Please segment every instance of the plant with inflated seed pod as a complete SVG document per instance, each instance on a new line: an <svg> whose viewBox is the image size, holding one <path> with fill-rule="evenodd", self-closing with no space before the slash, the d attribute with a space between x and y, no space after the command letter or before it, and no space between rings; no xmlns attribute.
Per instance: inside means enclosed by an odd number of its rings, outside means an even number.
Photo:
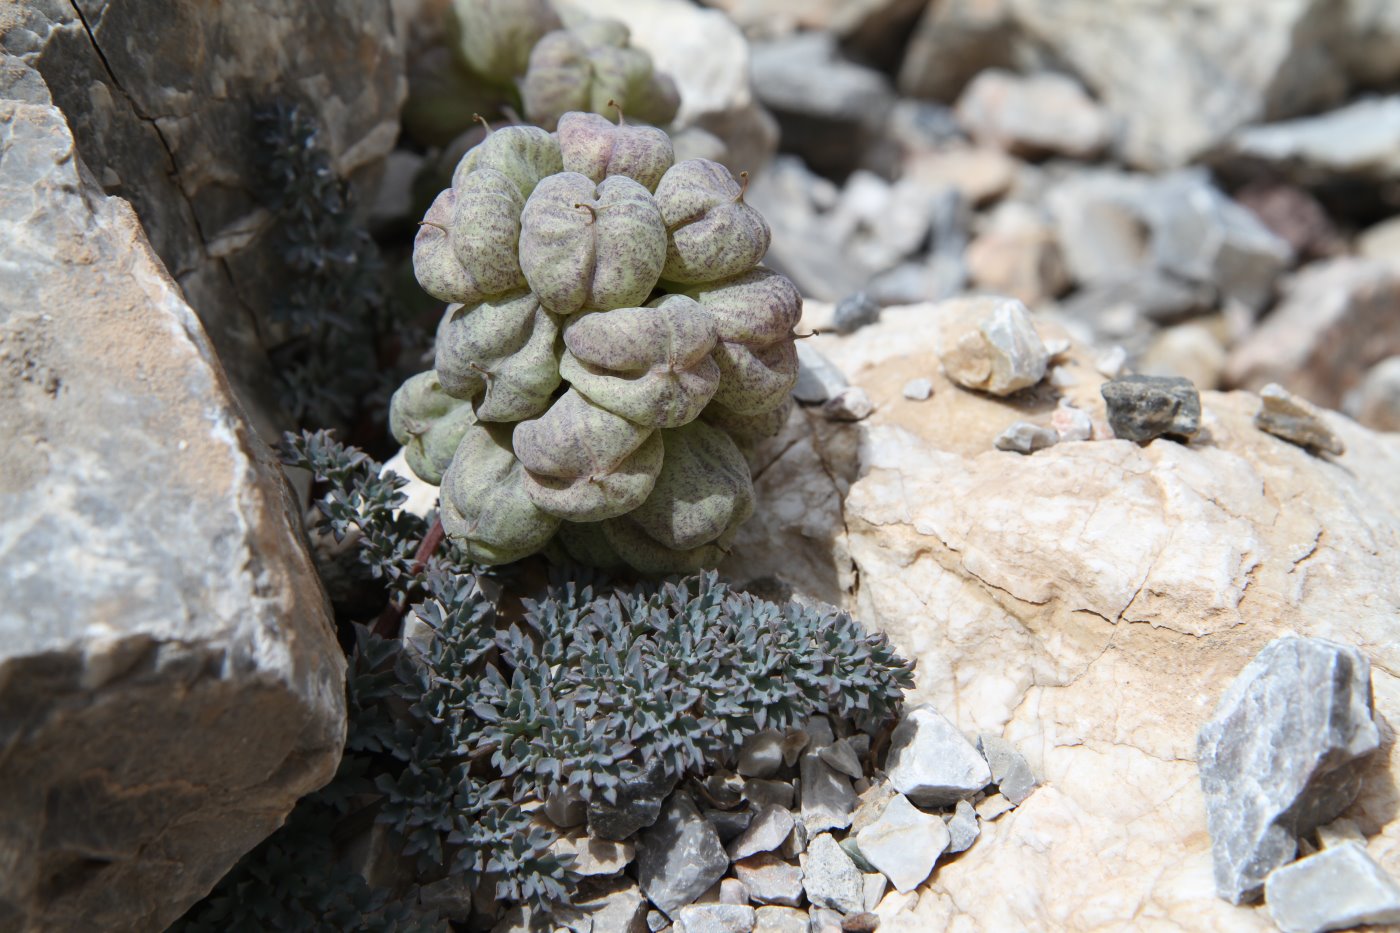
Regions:
<svg viewBox="0 0 1400 933"><path fill-rule="evenodd" d="M439 328L434 370L410 380L395 399L394 435L410 448L410 466L427 480L441 481L443 528L474 560L491 565L557 546L582 563L657 573L687 572L719 563L753 506L752 480L741 447L782 427L797 370L792 331L800 314L800 297L789 279L760 265L771 238L767 224L744 200L744 186L719 164L699 159L675 163L671 141L662 130L625 122L581 111L560 115L556 134L524 125L495 130L465 156L428 212L415 242L414 265L422 288L450 305Z"/></svg>

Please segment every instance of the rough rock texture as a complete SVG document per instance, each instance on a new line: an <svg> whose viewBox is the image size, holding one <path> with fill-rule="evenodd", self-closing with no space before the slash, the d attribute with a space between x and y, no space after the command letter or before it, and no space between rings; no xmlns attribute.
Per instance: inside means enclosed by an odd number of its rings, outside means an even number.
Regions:
<svg viewBox="0 0 1400 933"><path fill-rule="evenodd" d="M813 839L801 861L804 874L803 884L810 903L816 906L833 908L847 914L861 911L863 907L864 881L862 874L830 834L822 833Z"/></svg>
<svg viewBox="0 0 1400 933"><path fill-rule="evenodd" d="M1199 433L1201 417L1199 392L1185 378L1131 375L1107 382L1100 388L1107 406L1107 416L1116 438L1140 442L1163 436L1188 439Z"/></svg>
<svg viewBox="0 0 1400 933"><path fill-rule="evenodd" d="M991 781L991 772L985 759L952 722L931 706L926 704L910 708L891 736L886 768L892 786L918 804L925 806L949 806L978 792Z"/></svg>
<svg viewBox="0 0 1400 933"><path fill-rule="evenodd" d="M785 433L761 451L756 510L726 565L733 574L777 573L807 592L844 604L919 662L912 702L931 702L965 729L1000 734L1025 755L1042 784L1022 805L987 823L969 853L942 865L909 917L881 929L1126 929L1262 931L1270 927L1262 910L1238 909L1217 898L1195 755L1195 734L1228 684L1265 643L1286 630L1356 645L1372 660L1377 721L1400 722L1400 576L1400 440L1334 419L1348 452L1332 463L1261 433L1251 423L1260 401L1250 393L1202 393L1203 421L1211 441L1136 445L1119 439L1060 445L1026 458L997 453L991 442L1010 420L1054 410L1048 393L999 399L958 390L939 375L929 401L904 401L899 390L912 377L930 375L938 307L885 308L881 321L846 337L820 336L807 340L867 389L879 407L865 422L838 426L797 410ZM1400 872L1400 836L1394 777L1400 757L1387 726L1381 751L1369 759L1358 799L1347 812L1370 838L1368 850L1389 874ZM1076 345L1059 365L1076 378L1065 393L1098 422L1105 414L1091 353ZM1063 336L1038 318L1045 339Z"/></svg>
<svg viewBox="0 0 1400 933"><path fill-rule="evenodd" d="M402 46L389 5L375 0L341 0L310 4L294 0L246 0L236 3L187 3L180 0L49 0L12 5L0 19L0 49L27 61L42 74L72 127L78 150L104 191L131 201L155 249L197 313L241 399L255 418L270 418L274 407L265 350L279 339L265 313L284 284L268 275L277 245L271 234L272 217L259 201L253 112L280 98L307 105L324 131L319 139L342 176L368 175L392 148L398 132L398 114L406 89Z"/></svg>
<svg viewBox="0 0 1400 933"><path fill-rule="evenodd" d="M1004 396L1036 384L1043 378L1049 359L1049 354L1034 328L1030 315L1022 303L1013 299L975 297L951 300L951 322L946 325L939 357L945 372L962 386L1000 396Z"/></svg>
<svg viewBox="0 0 1400 933"><path fill-rule="evenodd" d="M273 457L246 425L200 324L152 250L129 203L102 195L81 165L68 126L37 75L11 57L0 62L0 114L0 432L8 441L0 458L0 758L0 927L9 930L160 930L208 890L240 856L278 826L298 797L322 785L334 773L344 736L343 658L330 625L328 606L304 546L292 496Z"/></svg>
<svg viewBox="0 0 1400 933"><path fill-rule="evenodd" d="M1257 899L1268 873L1294 859L1298 838L1339 816L1359 793L1363 759L1379 746L1379 733L1372 714L1370 664L1359 649L1316 638L1282 637L1267 645L1230 685L1198 738L1198 757L1210 831L1217 893L1234 903Z"/></svg>
<svg viewBox="0 0 1400 933"><path fill-rule="evenodd" d="M1109 124L1104 114L1073 79L1050 71L1023 78L999 69L989 69L978 74L960 97L957 106L958 120L977 143L992 145L1017 155L1031 158L1054 154L1083 159L1093 158L1106 146L1109 140Z"/></svg>
<svg viewBox="0 0 1400 933"><path fill-rule="evenodd" d="M1245 163L1238 168L1246 169L1259 163L1267 164L1275 174L1281 173L1298 183L1313 184L1345 178L1385 182L1400 178L1400 95L1381 98L1366 98L1320 115L1266 125L1246 127L1232 137L1220 159Z"/></svg>
<svg viewBox="0 0 1400 933"><path fill-rule="evenodd" d="M935 863L951 841L949 830L941 818L920 811L900 794L889 802L878 819L858 833L857 842L864 858L890 880L898 891L911 891L928 877Z"/></svg>
<svg viewBox="0 0 1400 933"><path fill-rule="evenodd" d="M1345 393L1360 382L1368 367L1400 352L1400 317L1394 310L1400 303L1400 273L1381 263L1350 257L1310 264L1287 282L1277 308L1232 351L1225 373L1228 384L1256 390L1273 381L1314 403L1328 407L1338 407Z"/></svg>
<svg viewBox="0 0 1400 933"><path fill-rule="evenodd" d="M1267 879L1266 896L1271 917L1283 933L1318 933L1322 931L1347 929L1364 924L1400 924L1400 886L1372 860L1361 843L1347 842L1275 870Z"/></svg>
<svg viewBox="0 0 1400 933"><path fill-rule="evenodd" d="M678 908L691 902L717 882L727 871L729 860L712 825L701 816L689 796L678 792L671 796L656 823L641 835L637 863L641 887L653 904L672 917Z"/></svg>
<svg viewBox="0 0 1400 933"><path fill-rule="evenodd" d="M1295 397L1276 384L1271 383L1260 390L1261 407L1255 418L1255 424L1262 430L1303 447L1336 455L1344 454L1345 444L1327 425L1323 413L1305 400Z"/></svg>

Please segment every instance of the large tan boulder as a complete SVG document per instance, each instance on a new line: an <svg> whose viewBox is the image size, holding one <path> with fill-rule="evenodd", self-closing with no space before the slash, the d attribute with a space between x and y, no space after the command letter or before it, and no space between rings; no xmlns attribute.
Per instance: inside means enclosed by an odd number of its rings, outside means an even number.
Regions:
<svg viewBox="0 0 1400 933"><path fill-rule="evenodd" d="M1257 396L1203 392L1203 433L1188 446L1160 439L1142 447L1119 439L1060 444L1029 456L994 450L991 442L1014 420L1050 425L1057 391L1046 384L1004 400L960 390L940 375L934 341L950 305L886 309L881 321L850 336L811 339L877 404L873 416L857 424L833 424L802 410L763 456L756 512L733 554L730 571L760 565L818 596L841 601L919 661L914 701L929 701L966 731L1000 733L1027 756L1043 784L1017 809L988 824L971 850L937 869L914 907L882 929L1271 929L1263 909L1235 908L1214 896L1205 810L1195 764L1196 734L1230 681L1266 642L1286 631L1357 645L1372 661L1378 722L1400 719L1400 440L1377 434L1329 412L1325 419L1346 442L1346 455L1324 460L1253 427ZM1393 874L1400 874L1400 821L1395 821L1395 744L1385 737L1350 814L1369 838L1369 851ZM1091 352L1075 347L1050 375L1102 427L1104 411ZM904 399L900 388L915 377L931 378L935 392L926 402ZM1043 337L1060 336L1042 320Z"/></svg>
<svg viewBox="0 0 1400 933"><path fill-rule="evenodd" d="M344 660L329 619L327 602L304 545L292 495L272 454L250 429L199 322L150 246L130 204L99 191L79 158L69 127L37 74L13 57L0 56L0 432L0 722L0 928L7 931L158 930L166 927L287 816L297 798L323 785L335 772L345 734Z"/></svg>

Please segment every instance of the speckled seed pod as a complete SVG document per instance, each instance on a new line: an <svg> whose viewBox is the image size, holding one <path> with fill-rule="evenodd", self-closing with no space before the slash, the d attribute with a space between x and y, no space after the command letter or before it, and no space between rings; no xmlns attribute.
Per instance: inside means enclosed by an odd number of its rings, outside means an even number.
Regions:
<svg viewBox="0 0 1400 933"><path fill-rule="evenodd" d="M649 427L672 428L694 420L720 387L721 370L711 355L717 343L713 321L699 304L683 295L667 295L644 307L585 313L569 320L564 333L565 350L559 364L560 376L596 404L635 423Z"/></svg>
<svg viewBox="0 0 1400 933"><path fill-rule="evenodd" d="M455 257L483 294L495 295L525 287L525 281L518 261L520 217L524 202L516 185L503 174L491 169L480 169L465 176L462 185L457 188L449 237Z"/></svg>
<svg viewBox="0 0 1400 933"><path fill-rule="evenodd" d="M564 171L579 172L598 183L610 175L624 175L640 183L650 191L654 191L667 170L674 164L674 154L671 141L665 132L654 127L614 123L599 114L574 112L565 114L559 121L558 136Z"/></svg>
<svg viewBox="0 0 1400 933"><path fill-rule="evenodd" d="M559 527L556 538L571 558L585 565L612 571L624 570L629 566L610 544L603 527L609 522L596 522L576 523L564 520Z"/></svg>
<svg viewBox="0 0 1400 933"><path fill-rule="evenodd" d="M594 521L626 513L641 504L651 492L662 465L663 448L655 432L604 410L571 389L558 399L543 416L516 425L513 444L527 473L527 490L536 504L556 515L574 521Z"/></svg>
<svg viewBox="0 0 1400 933"><path fill-rule="evenodd" d="M430 295L442 301L475 303L483 298L484 294L477 283L466 271L456 257L450 234L456 199L456 192L450 188L439 193L427 212L415 238L412 259L415 276L420 286Z"/></svg>
<svg viewBox="0 0 1400 933"><path fill-rule="evenodd" d="M647 535L667 548L686 550L717 541L749 516L753 509L753 490L748 466L742 454L727 433L701 421L696 421L682 427L662 432L665 449L665 460L652 493L643 504L628 515Z"/></svg>
<svg viewBox="0 0 1400 933"><path fill-rule="evenodd" d="M801 316L802 299L790 279L761 266L740 275L686 290L715 319L720 341L714 355L723 376L714 401L736 415L758 415L777 407L786 399L797 379L797 360L792 330Z"/></svg>
<svg viewBox="0 0 1400 933"><path fill-rule="evenodd" d="M656 190L656 198L668 235L668 241L663 276L667 281L686 284L709 282L738 275L754 268L767 252L770 240L769 227L760 214L743 202L742 190L724 166L703 158L677 163L664 175Z"/></svg>
<svg viewBox="0 0 1400 933"><path fill-rule="evenodd" d="M392 396L389 415L391 435L404 446L407 464L420 479L434 485L440 484L464 433L476 419L470 405L444 392L435 372L429 371L412 376Z"/></svg>
<svg viewBox="0 0 1400 933"><path fill-rule="evenodd" d="M525 72L531 50L543 35L560 28L561 22L548 0L453 0L452 7L455 21L454 38L462 59L476 73L497 83L506 83Z"/></svg>
<svg viewBox="0 0 1400 933"><path fill-rule="evenodd" d="M780 405L773 409L756 415L739 415L712 401L701 414L702 420L725 431L739 444L749 445L763 439L777 436L782 430L795 406L790 394Z"/></svg>
<svg viewBox="0 0 1400 933"><path fill-rule="evenodd" d="M596 113L606 113L612 101L626 110L637 104L639 111L652 87L653 64L650 55L642 50L628 47L596 46L588 51L593 72L589 109Z"/></svg>
<svg viewBox="0 0 1400 933"><path fill-rule="evenodd" d="M719 343L713 356L720 374L719 388L712 399L737 415L758 415L776 408L789 396L797 378L798 364L795 345L792 341L783 341L754 351L738 343Z"/></svg>
<svg viewBox="0 0 1400 933"><path fill-rule="evenodd" d="M525 76L521 84L522 99L527 119L547 129L554 129L563 113L574 111L583 111L589 108L592 72L587 45L570 31L559 30L544 36L531 51Z"/></svg>
<svg viewBox="0 0 1400 933"><path fill-rule="evenodd" d="M524 470L510 448L510 427L477 423L466 431L442 482L440 515L446 534L462 547L468 559L487 565L507 563L535 553L551 539L559 525L559 519L542 511L531 501L524 488Z"/></svg>
<svg viewBox="0 0 1400 933"><path fill-rule="evenodd" d="M734 534L727 534L724 539L684 550L667 547L648 535L629 514L598 524L606 547L603 551L604 558L613 554L621 564L641 573L654 575L692 573L719 565L725 557ZM576 558L589 563L591 557L581 554Z"/></svg>
<svg viewBox="0 0 1400 933"><path fill-rule="evenodd" d="M435 368L445 393L475 402L476 416L484 422L513 422L545 412L560 381L558 368L559 320L544 310L531 292L522 292L500 299L451 310L438 329Z"/></svg>
<svg viewBox="0 0 1400 933"><path fill-rule="evenodd" d="M529 197L541 179L564 170L559 141L549 132L535 126L509 126L489 131L485 139L467 152L458 163L454 171L452 182L453 188L460 188L468 175L479 170L490 169L501 173L513 181L519 190L522 202Z"/></svg>
<svg viewBox="0 0 1400 933"><path fill-rule="evenodd" d="M543 180L526 203L521 219L520 261L527 282L548 310L564 316L586 309L607 309L641 306L659 279L666 249L666 235L657 206L644 186L629 178L616 175L598 183L576 172L563 172Z"/></svg>

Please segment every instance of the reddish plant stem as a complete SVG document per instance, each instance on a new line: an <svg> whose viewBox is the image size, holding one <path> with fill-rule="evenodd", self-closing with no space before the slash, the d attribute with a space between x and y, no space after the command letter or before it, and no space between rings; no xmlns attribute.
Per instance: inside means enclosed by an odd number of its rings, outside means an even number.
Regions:
<svg viewBox="0 0 1400 933"><path fill-rule="evenodd" d="M445 532L440 519L437 519L425 535L415 553L410 572L414 577L424 570L428 561L444 539ZM392 602L387 606L376 621L373 628L374 633L384 638L396 638L399 633L402 619L407 607L407 600L402 606Z"/></svg>

